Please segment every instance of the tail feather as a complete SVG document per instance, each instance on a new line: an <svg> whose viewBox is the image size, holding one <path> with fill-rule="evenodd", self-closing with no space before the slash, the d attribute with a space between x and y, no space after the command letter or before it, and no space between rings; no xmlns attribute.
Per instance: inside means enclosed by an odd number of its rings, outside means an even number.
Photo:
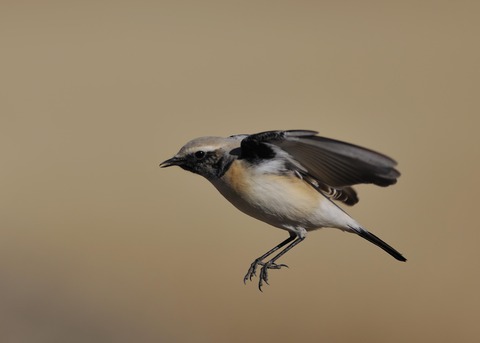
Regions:
<svg viewBox="0 0 480 343"><path fill-rule="evenodd" d="M396 259L403 262L407 261L407 259L400 253L388 244L375 235L362 228L352 228L354 231L356 233L361 237L365 239L379 247L385 251Z"/></svg>

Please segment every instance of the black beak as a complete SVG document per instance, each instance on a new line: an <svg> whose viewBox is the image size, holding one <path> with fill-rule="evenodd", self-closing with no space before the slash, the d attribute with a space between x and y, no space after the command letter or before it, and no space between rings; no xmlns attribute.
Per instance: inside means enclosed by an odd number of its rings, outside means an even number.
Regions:
<svg viewBox="0 0 480 343"><path fill-rule="evenodd" d="M171 158L159 164L161 165L158 165L162 168L173 166L178 166L183 164L184 163L184 159L175 156Z"/></svg>

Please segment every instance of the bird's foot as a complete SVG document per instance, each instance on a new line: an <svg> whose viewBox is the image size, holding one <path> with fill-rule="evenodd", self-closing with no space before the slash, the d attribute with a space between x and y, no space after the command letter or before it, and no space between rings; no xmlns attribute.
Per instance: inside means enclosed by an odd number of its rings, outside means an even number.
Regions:
<svg viewBox="0 0 480 343"><path fill-rule="evenodd" d="M262 265L266 264L259 259L257 259L253 261L248 270L246 275L244 277L244 284L246 284L247 280L250 280L250 282L255 275L256 277L256 272L258 265Z"/></svg>
<svg viewBox="0 0 480 343"><path fill-rule="evenodd" d="M283 267L289 267L285 264L277 264L271 261L266 262L256 259L250 266L244 278L244 282L246 285L247 279L251 281L254 276L256 276L256 272L259 265L262 266L259 277L259 290L262 291L262 287L264 283L268 284L268 269L280 269Z"/></svg>
<svg viewBox="0 0 480 343"><path fill-rule="evenodd" d="M268 285L269 285L268 280L268 270L271 269L280 269L283 267L289 267L285 264L277 264L271 261L262 264L262 267L260 271L259 279L259 283L258 287L260 291L263 291L262 288L264 282Z"/></svg>

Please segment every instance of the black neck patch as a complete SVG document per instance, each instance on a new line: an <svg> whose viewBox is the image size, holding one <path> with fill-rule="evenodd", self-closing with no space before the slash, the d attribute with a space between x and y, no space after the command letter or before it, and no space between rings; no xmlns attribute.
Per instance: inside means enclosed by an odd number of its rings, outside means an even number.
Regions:
<svg viewBox="0 0 480 343"><path fill-rule="evenodd" d="M275 158L276 154L273 148L268 144L261 142L253 140L243 140L241 143L241 153L238 159L245 159L251 161L262 159L270 159Z"/></svg>
<svg viewBox="0 0 480 343"><path fill-rule="evenodd" d="M236 158L235 156L231 155L224 155L215 163L214 168L217 172L216 176L219 178L223 176L230 167L233 162Z"/></svg>

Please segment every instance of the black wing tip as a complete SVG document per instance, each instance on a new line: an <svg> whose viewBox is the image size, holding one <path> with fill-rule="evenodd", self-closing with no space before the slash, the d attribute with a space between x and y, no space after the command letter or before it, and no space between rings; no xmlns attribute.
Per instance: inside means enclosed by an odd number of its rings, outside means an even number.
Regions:
<svg viewBox="0 0 480 343"><path fill-rule="evenodd" d="M356 191L351 187L347 187L342 189L343 195L344 196L340 198L342 199L338 199L348 206L352 206L358 203L359 201L359 199Z"/></svg>
<svg viewBox="0 0 480 343"><path fill-rule="evenodd" d="M363 229L358 229L353 228L358 235L379 247L389 254L397 260L402 262L406 262L407 260L404 256L388 244L375 235Z"/></svg>
<svg viewBox="0 0 480 343"><path fill-rule="evenodd" d="M342 200L342 201L344 204L349 206L353 206L359 202L359 199L357 198L351 199L353 198L350 198L346 200Z"/></svg>
<svg viewBox="0 0 480 343"><path fill-rule="evenodd" d="M372 183L378 186L385 187L396 184L400 175L401 175L399 171L393 168L389 168L386 172L379 174L375 175L375 176Z"/></svg>

